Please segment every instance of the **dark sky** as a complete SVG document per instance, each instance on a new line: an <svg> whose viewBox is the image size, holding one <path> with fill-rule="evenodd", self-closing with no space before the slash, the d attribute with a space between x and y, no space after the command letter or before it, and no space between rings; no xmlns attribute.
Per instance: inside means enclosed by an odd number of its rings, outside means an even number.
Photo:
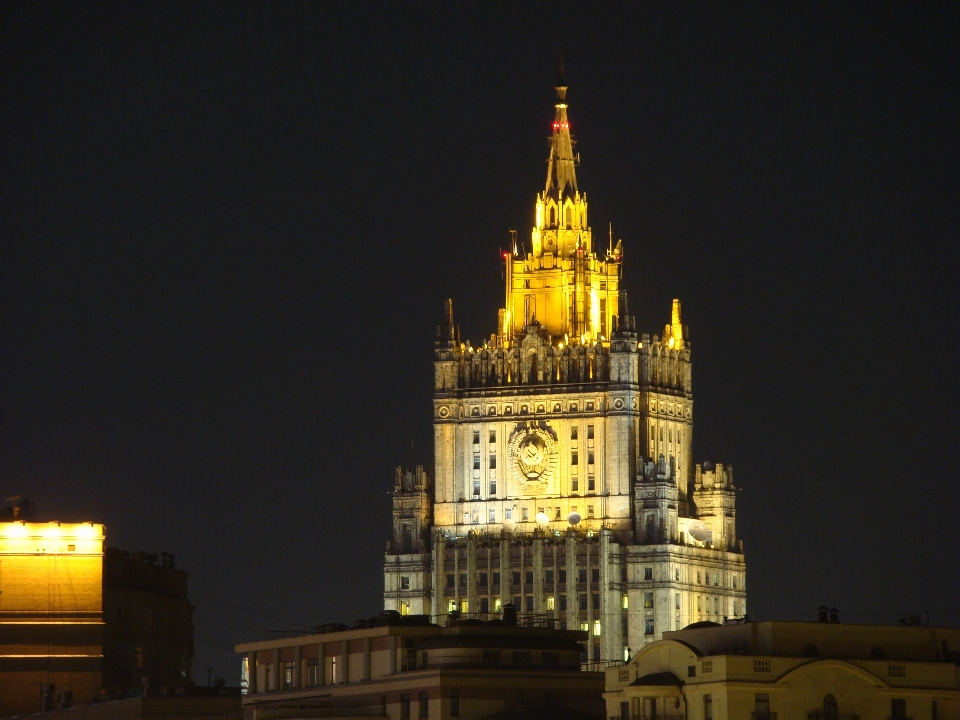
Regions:
<svg viewBox="0 0 960 720"><path fill-rule="evenodd" d="M557 58L566 58L571 123L583 159L577 175L598 237L612 224L625 249L625 283L641 330L661 333L673 297L680 297L693 342L697 460L732 463L739 487L738 528L746 548L749 608L760 617L810 619L819 604L836 605L846 621L893 622L899 613L929 610L932 623L960 625L957 330L960 173L960 76L957 4L769 5L256 4L5 4L0 12L2 104L0 108L0 493L31 497L44 519L102 521L111 546L176 553L196 596L197 678L206 683L207 666L236 683L238 663L226 647L273 630L372 615L382 608L382 555L390 528L388 492L395 464L431 463L432 337L443 297L452 296L464 336L477 340L494 331L502 294L498 254L513 226L528 238L535 196L543 187Z"/></svg>

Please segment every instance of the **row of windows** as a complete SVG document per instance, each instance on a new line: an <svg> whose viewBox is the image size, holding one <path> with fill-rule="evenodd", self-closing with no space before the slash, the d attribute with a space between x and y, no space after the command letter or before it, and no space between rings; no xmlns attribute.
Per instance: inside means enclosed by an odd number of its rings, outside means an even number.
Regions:
<svg viewBox="0 0 960 720"><path fill-rule="evenodd" d="M418 712L418 718L429 718L429 691L420 691L417 696ZM461 713L461 701L459 689L451 689L449 697L450 705L450 715L453 717L459 717ZM411 693L404 693L400 695L401 717L404 720L409 720L411 717ZM386 696L381 696L381 715L387 718L387 700Z"/></svg>
<svg viewBox="0 0 960 720"><path fill-rule="evenodd" d="M534 571L513 571L511 577L512 585L519 586L522 579L528 587L534 584ZM560 584L565 584L567 580L567 573L565 569L560 569L556 573L551 569L544 571L544 585L553 585L555 576ZM501 581L501 572L478 572L478 584L483 587L488 586L488 581L491 577L493 586L499 586ZM446 579L446 587L451 588L457 585L457 577L455 573L448 573ZM590 572L591 582L595 584L600 582L600 568L593 568ZM579 569L577 579L579 583L583 584L587 583L588 569ZM459 573L459 587L468 587L468 573ZM405 589L404 582L409 580L409 576L401 576L401 588Z"/></svg>
<svg viewBox="0 0 960 720"><path fill-rule="evenodd" d="M579 430L579 425L571 425L570 440L578 440ZM595 437L595 429L593 424L587 424L587 439L592 441ZM473 430L473 445L480 445L480 430ZM488 442L492 444L496 442L496 430L490 429L488 436ZM572 406L572 409L576 410L576 406Z"/></svg>

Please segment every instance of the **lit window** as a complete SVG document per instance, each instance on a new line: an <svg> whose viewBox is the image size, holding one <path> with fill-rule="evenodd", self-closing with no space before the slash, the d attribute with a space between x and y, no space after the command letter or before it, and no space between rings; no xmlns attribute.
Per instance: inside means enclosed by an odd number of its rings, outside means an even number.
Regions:
<svg viewBox="0 0 960 720"><path fill-rule="evenodd" d="M552 611L555 609L555 598L552 596L548 596L547 599L547 610Z"/></svg>
<svg viewBox="0 0 960 720"><path fill-rule="evenodd" d="M594 635L596 636L600 636L601 634L601 621L599 620L595 620L594 623Z"/></svg>
<svg viewBox="0 0 960 720"><path fill-rule="evenodd" d="M489 522L491 523L495 523L496 521L496 513L495 509L490 509L489 512Z"/></svg>
<svg viewBox="0 0 960 720"><path fill-rule="evenodd" d="M644 592L644 607L651 610L654 606L653 592Z"/></svg>
<svg viewBox="0 0 960 720"><path fill-rule="evenodd" d="M629 609L629 598L627 594L623 594L622 597L622 609L627 610L625 609Z"/></svg>
<svg viewBox="0 0 960 720"><path fill-rule="evenodd" d="M522 521L526 522L529 518L528 508L522 508Z"/></svg>
<svg viewBox="0 0 960 720"><path fill-rule="evenodd" d="M510 508L506 508L505 511L505 519L511 519L512 517L512 509Z"/></svg>
<svg viewBox="0 0 960 720"><path fill-rule="evenodd" d="M654 619L646 619L645 622L645 635L650 636L654 635Z"/></svg>
<svg viewBox="0 0 960 720"><path fill-rule="evenodd" d="M409 580L409 576L401 576L400 581L400 586L401 590L408 590L410 585Z"/></svg>
<svg viewBox="0 0 960 720"><path fill-rule="evenodd" d="M494 611L499 613L501 610L501 600L498 596L494 601Z"/></svg>
<svg viewBox="0 0 960 720"><path fill-rule="evenodd" d="M587 511L588 518L594 518L594 506L592 505L588 505L587 507L588 513Z"/></svg>
<svg viewBox="0 0 960 720"><path fill-rule="evenodd" d="M490 430L489 433L489 442L491 443L495 443L496 441L496 431L494 430Z"/></svg>
<svg viewBox="0 0 960 720"><path fill-rule="evenodd" d="M469 601L464 599L460 601L460 609L461 613L465 614L468 613L469 605Z"/></svg>

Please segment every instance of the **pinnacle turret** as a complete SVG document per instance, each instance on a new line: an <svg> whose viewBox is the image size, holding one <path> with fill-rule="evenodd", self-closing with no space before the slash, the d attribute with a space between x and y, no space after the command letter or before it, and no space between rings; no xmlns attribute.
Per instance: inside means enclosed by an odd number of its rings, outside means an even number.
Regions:
<svg viewBox="0 0 960 720"><path fill-rule="evenodd" d="M545 192L545 197L553 197L558 200L562 197L575 195L577 191L575 171L575 161L572 149L573 145L567 116L566 87L561 68L561 73L556 88L557 100L555 106L555 117L552 128L551 144Z"/></svg>

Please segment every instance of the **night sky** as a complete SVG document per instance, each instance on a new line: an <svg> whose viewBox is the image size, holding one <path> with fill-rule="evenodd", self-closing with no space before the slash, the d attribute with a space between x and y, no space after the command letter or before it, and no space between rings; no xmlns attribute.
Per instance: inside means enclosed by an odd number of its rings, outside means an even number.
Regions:
<svg viewBox="0 0 960 720"><path fill-rule="evenodd" d="M195 678L206 684L208 667L234 684L240 679L231 644L275 631L367 616L382 609L382 556L390 531L390 496L395 465L432 462L432 342L443 298L452 297L463 336L477 342L494 331L503 295L498 253L514 227L528 241L536 193L543 189L558 56L565 59L570 115L595 237L624 239L624 281L640 331L661 334L674 296L681 299L694 346L695 459L733 464L738 487L738 531L747 552L749 610L759 618L812 619L821 603L840 608L841 620L884 623L927 610L933 624L960 626L957 243L960 239L960 10L956 4L760 5L261 4L211 3L5 3L0 11L0 494L29 496L45 519L105 522L109 546L176 553L197 604Z"/></svg>

